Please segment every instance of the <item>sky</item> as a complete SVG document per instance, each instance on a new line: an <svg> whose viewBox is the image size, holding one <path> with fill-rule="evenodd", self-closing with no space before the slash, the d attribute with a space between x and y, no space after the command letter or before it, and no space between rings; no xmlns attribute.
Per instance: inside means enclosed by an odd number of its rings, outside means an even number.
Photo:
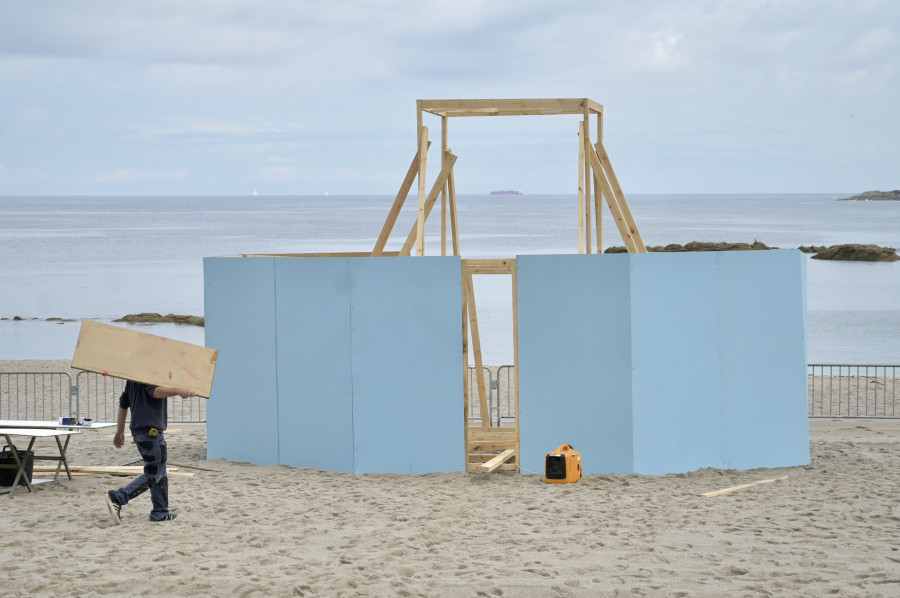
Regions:
<svg viewBox="0 0 900 598"><path fill-rule="evenodd" d="M590 98L604 106L604 143L625 193L829 193L900 189L900 3L893 0L644 0L622 1L470 0L265 0L42 1L0 0L0 195L245 195L396 194L416 151L416 99L497 98ZM476 194L498 189L520 189L526 193L576 193L578 116L451 118L448 143L458 159L454 173L458 194ZM441 119L425 115L433 143L429 158L429 181L438 173Z"/></svg>

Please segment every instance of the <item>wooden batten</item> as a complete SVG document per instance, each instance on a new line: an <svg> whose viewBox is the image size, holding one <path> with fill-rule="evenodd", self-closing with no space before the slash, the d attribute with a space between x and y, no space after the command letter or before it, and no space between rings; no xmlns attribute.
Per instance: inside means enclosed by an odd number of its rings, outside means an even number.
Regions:
<svg viewBox="0 0 900 598"><path fill-rule="evenodd" d="M578 253L584 253L584 231L585 227L584 214L584 185L585 163L586 157L584 154L584 123L578 123Z"/></svg>
<svg viewBox="0 0 900 598"><path fill-rule="evenodd" d="M236 256L244 258L263 257L306 258L352 257L373 257L372 252L324 252L322 253L293 253L271 254L240 254ZM391 257L400 255L400 251L381 251L376 257Z"/></svg>
<svg viewBox="0 0 900 598"><path fill-rule="evenodd" d="M444 183L447 179L457 159L456 155L450 154L431 190L425 202L422 213L421 224L418 220L412 228L404 244L399 253L402 256L408 256L416 243L420 233L420 223L423 228L424 224L431 212ZM424 255L424 246L416 250L418 255Z"/></svg>
<svg viewBox="0 0 900 598"><path fill-rule="evenodd" d="M635 240L637 252L646 253L647 251L620 184L616 176L608 155L602 142L598 142L595 146L598 159L603 168L603 171L609 179L610 186L617 199L622 212L623 217L631 235Z"/></svg>
<svg viewBox="0 0 900 598"><path fill-rule="evenodd" d="M388 239L415 180L418 174L420 165L420 151L417 151L412 161L405 177L397 194L371 254L373 256L378 256L382 255ZM426 151L431 144L429 141L426 145Z"/></svg>
<svg viewBox="0 0 900 598"><path fill-rule="evenodd" d="M596 151L589 151L590 164L601 186L602 193L606 199L626 248L629 253L646 253L646 248L635 225L629 226L626 220L627 203L623 195L620 197L614 193L607 179L607 172L603 167Z"/></svg>
<svg viewBox="0 0 900 598"><path fill-rule="evenodd" d="M481 414L482 425L490 427L490 413L488 404L487 389L484 374L483 363L475 302L473 278L471 272L466 272L468 292L468 303L469 325L471 336L471 343L475 364L475 373L479 396L479 403Z"/></svg>
<svg viewBox="0 0 900 598"><path fill-rule="evenodd" d="M591 170L589 161L587 155L591 148L590 136L588 124L589 120L589 115L585 108L585 120L582 122L583 140L585 150L584 163L585 176L584 185L584 211L585 251L588 255L592 253L591 228Z"/></svg>
<svg viewBox="0 0 900 598"><path fill-rule="evenodd" d="M515 450L508 449L491 459L479 467L480 471L485 472L491 472L497 469L507 461L511 459L515 454Z"/></svg>
<svg viewBox="0 0 900 598"><path fill-rule="evenodd" d="M424 229L426 216L425 209L426 172L427 160L427 148L429 147L428 136L428 129L424 126L419 126L419 138L418 149L419 155L418 178L418 209L415 229L416 253L419 257L424 255Z"/></svg>
<svg viewBox="0 0 900 598"><path fill-rule="evenodd" d="M455 182L453 170L451 170L448 179L447 185L449 197L450 219L451 232L453 252L453 256L460 256L459 237L457 214L457 208L455 188Z"/></svg>
<svg viewBox="0 0 900 598"><path fill-rule="evenodd" d="M582 114L586 109L592 113L600 113L603 109L602 105L586 98L546 98L544 99L466 99L444 100L419 100L417 103L421 110L440 116L457 117L492 116L540 115Z"/></svg>

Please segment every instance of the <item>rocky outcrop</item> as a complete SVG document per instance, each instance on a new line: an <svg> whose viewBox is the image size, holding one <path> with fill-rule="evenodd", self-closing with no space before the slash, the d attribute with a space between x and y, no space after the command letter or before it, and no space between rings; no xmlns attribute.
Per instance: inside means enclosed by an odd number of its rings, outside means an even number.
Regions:
<svg viewBox="0 0 900 598"><path fill-rule="evenodd" d="M204 326L205 322L203 317L198 316L186 315L168 314L164 316L157 313L142 313L138 314L129 314L113 321L117 322L138 323L171 323L200 326Z"/></svg>
<svg viewBox="0 0 900 598"><path fill-rule="evenodd" d="M892 191L868 191L846 198L848 200L863 201L876 200L896 200L900 201L900 190L894 190Z"/></svg>
<svg viewBox="0 0 900 598"><path fill-rule="evenodd" d="M865 245L859 244L846 244L832 246L828 248L816 248L816 255L812 255L812 259L846 261L887 262L900 260L900 256L897 255L895 249L882 247L870 244Z"/></svg>
<svg viewBox="0 0 900 598"><path fill-rule="evenodd" d="M730 251L761 250L778 249L754 240L753 244L744 243L714 242L703 242L693 241L684 245L678 244L671 244L664 246L647 246L648 252L679 252L702 251ZM627 253L626 248L621 246L613 246L606 249L604 253Z"/></svg>

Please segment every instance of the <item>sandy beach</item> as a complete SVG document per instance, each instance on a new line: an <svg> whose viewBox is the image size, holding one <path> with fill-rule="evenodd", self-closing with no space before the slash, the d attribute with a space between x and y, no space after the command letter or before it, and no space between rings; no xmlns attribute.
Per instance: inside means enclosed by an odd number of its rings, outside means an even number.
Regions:
<svg viewBox="0 0 900 598"><path fill-rule="evenodd" d="M4 596L89 596L118 594L180 596L734 596L900 596L900 420L810 420L812 462L809 466L745 471L705 469L684 474L657 476L590 475L576 484L547 485L541 475L441 473L421 476L357 475L206 459L205 425L173 423L167 436L170 461L194 476L170 476L170 504L179 519L165 523L149 523L150 497L145 494L123 509L123 526L113 525L103 500L106 490L124 485L128 478L100 475L38 485L33 494L0 495L0 553L3 557L1 589ZM109 429L88 431L72 439L68 457L71 465L123 465L139 458L133 445L115 450ZM55 370L64 362L0 362L0 371ZM697 494L787 476L710 499Z"/></svg>

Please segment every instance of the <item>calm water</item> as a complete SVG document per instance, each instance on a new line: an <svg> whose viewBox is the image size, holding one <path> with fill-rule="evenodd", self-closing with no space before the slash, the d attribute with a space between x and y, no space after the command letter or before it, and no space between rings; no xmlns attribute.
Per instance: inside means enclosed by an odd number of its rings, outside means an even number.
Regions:
<svg viewBox="0 0 900 598"><path fill-rule="evenodd" d="M126 314L145 311L201 315L203 310L202 257L246 253L270 253L370 250L394 198L386 196L324 197L0 197L0 319L0 346L0 359L42 359L71 358L80 324L45 322L48 317L109 321ZM674 195L632 196L628 199L647 245L693 241L759 241L782 248L845 243L869 243L900 248L900 202L836 202L845 194L783 195ZM900 263L866 263L808 261L808 361L836 363L900 363ZM518 254L577 253L575 197L570 195L516 196L463 196L459 197L460 240L463 257L510 257ZM512 360L510 286L505 280L483 278L476 287L487 361L506 364ZM142 330L203 345L203 329L159 324ZM387 249L397 249L413 222L413 210L406 209ZM429 222L427 254L439 254L439 215L436 211ZM604 246L622 244L607 212L604 216Z"/></svg>

